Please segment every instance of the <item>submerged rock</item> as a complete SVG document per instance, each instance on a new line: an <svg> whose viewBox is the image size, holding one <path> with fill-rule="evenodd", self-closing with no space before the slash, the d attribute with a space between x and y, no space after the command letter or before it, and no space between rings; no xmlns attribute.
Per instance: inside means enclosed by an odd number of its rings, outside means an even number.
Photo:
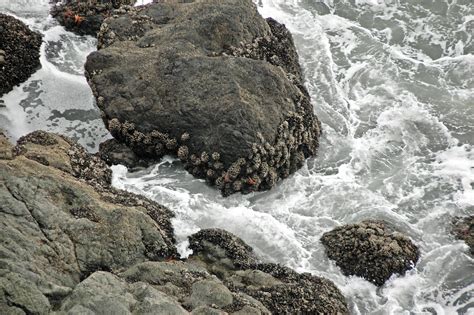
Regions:
<svg viewBox="0 0 474 315"><path fill-rule="evenodd" d="M13 87L27 80L40 66L40 47L42 42L42 38L40 34L31 30L22 22L11 16L0 13L0 96L12 90Z"/></svg>
<svg viewBox="0 0 474 315"><path fill-rule="evenodd" d="M190 247L193 251L190 261L201 262L210 272L215 274L233 291L238 291L259 301L271 312L277 314L348 314L348 309L344 297L335 285L329 280L306 273L300 274L286 267L276 264L259 262L250 246L231 233L218 229L205 229L189 237Z"/></svg>
<svg viewBox="0 0 474 315"><path fill-rule="evenodd" d="M469 216L471 217L459 218L454 222L453 234L457 237L457 238L465 241L466 243L470 248L471 255L474 255L474 216Z"/></svg>
<svg viewBox="0 0 474 315"><path fill-rule="evenodd" d="M363 278L379 286L383 285L393 274L403 274L417 263L419 256L419 251L417 246L407 237L399 233L390 231L383 221L364 221L360 223L342 226L324 234L321 240L326 249L326 252L329 258L335 261L345 275L355 275Z"/></svg>
<svg viewBox="0 0 474 315"><path fill-rule="evenodd" d="M106 19L98 37L98 51L89 55L85 68L88 79L109 130L116 139L127 144L138 155L156 159L166 154L173 154L179 157L189 172L215 186L225 195L237 192L247 193L272 188L278 179L285 178L302 166L306 158L316 154L321 125L314 115L309 96L303 85L301 71L291 35L284 26L271 19L265 20L260 16L251 0L207 0L188 3L184 1L165 1L137 8L127 8L127 13Z"/></svg>
<svg viewBox="0 0 474 315"><path fill-rule="evenodd" d="M76 33L80 35L87 35L96 36L100 29L101 25L105 18L114 13L120 13L120 11L116 12L115 9L119 9L123 5L133 5L137 0L67 0L65 1L55 1L59 3L52 7L51 14L54 17L68 30Z"/></svg>

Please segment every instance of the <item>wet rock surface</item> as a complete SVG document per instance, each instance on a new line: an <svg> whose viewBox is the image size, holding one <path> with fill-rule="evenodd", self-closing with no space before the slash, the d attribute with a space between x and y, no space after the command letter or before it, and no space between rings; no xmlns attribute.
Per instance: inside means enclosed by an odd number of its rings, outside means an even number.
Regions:
<svg viewBox="0 0 474 315"><path fill-rule="evenodd" d="M454 221L453 233L456 237L457 238L465 241L468 246L470 247L470 251L471 255L474 255L474 216L470 216L470 217L459 218Z"/></svg>
<svg viewBox="0 0 474 315"><path fill-rule="evenodd" d="M190 258L191 261L201 262L210 272L215 274L222 279L229 289L243 293L261 302L271 313L280 314L347 314L348 310L344 297L335 285L329 280L306 273L300 274L286 267L276 264L259 262L250 246L234 235L221 229L205 229L189 237L190 244L193 254Z"/></svg>
<svg viewBox="0 0 474 315"><path fill-rule="evenodd" d="M260 16L251 0L238 1L232 0L219 1L207 0L188 3L181 1L166 1L136 8L127 8L127 13L105 20L98 37L98 51L89 55L85 68L88 79L109 130L116 139L133 149L137 155L156 159L166 154L172 154L180 158L188 172L216 186L225 195L237 192L247 193L271 188L280 178L285 178L302 166L306 158L316 154L321 125L314 115L308 94L302 83L301 71L291 35L284 26L271 19L265 20Z"/></svg>
<svg viewBox="0 0 474 315"><path fill-rule="evenodd" d="M19 309L32 314L45 314L51 311L79 282L98 270L114 271L147 260L162 260L176 255L173 232L170 220L172 213L164 207L140 197L130 197L124 202L125 193L109 187L110 173L104 162L86 153L83 148L64 137L43 132L36 132L20 139L15 147L9 146L2 134L2 151L12 151L12 156L0 160L0 227L1 250L0 313L5 314Z"/></svg>
<svg viewBox="0 0 474 315"><path fill-rule="evenodd" d="M379 286L383 285L393 274L398 274L402 275L417 263L419 256L419 251L417 246L407 237L397 232L391 231L383 221L364 221L360 223L342 226L324 234L321 240L326 249L326 253L330 259L334 260L345 275L355 275L363 278Z"/></svg>
<svg viewBox="0 0 474 315"><path fill-rule="evenodd" d="M171 223L172 211L143 197L115 189L110 186L111 172L103 160L88 153L81 147L66 137L38 130L19 139L15 146L0 132L0 247L0 314L169 314L241 314L300 313L348 313L344 298L331 281L306 274L300 274L279 265L260 263L250 246L234 235L222 230L202 230L189 238L195 255L185 261L178 260Z"/></svg>
<svg viewBox="0 0 474 315"><path fill-rule="evenodd" d="M56 5L52 7L51 15L58 20L60 24L64 26L68 30L81 35L86 35L97 36L104 19L115 14L120 14L120 11L115 11L123 5L132 5L137 1L133 0L67 0L65 1L57 1Z"/></svg>
<svg viewBox="0 0 474 315"><path fill-rule="evenodd" d="M0 96L12 90L13 87L27 80L40 66L40 47L42 42L42 38L40 34L31 30L22 22L11 16L0 13Z"/></svg>
<svg viewBox="0 0 474 315"><path fill-rule="evenodd" d="M132 171L142 169L152 165L155 161L152 159L140 157L136 153L123 143L118 142L116 139L109 139L99 145L99 149L98 156L103 160L109 165L115 165L120 164L125 166Z"/></svg>

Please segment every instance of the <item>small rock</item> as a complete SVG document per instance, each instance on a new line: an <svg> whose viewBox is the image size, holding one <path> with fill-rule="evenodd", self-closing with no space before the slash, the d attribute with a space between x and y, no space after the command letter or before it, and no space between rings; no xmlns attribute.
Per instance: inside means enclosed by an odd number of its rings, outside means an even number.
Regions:
<svg viewBox="0 0 474 315"><path fill-rule="evenodd" d="M364 278L379 286L383 285L393 274L403 274L414 266L418 260L419 256L419 251L417 246L408 238L398 233L393 233L387 228L385 223L381 221L364 221L360 223L342 226L324 234L321 240L326 249L326 252L329 258L334 260L345 275L356 275Z"/></svg>

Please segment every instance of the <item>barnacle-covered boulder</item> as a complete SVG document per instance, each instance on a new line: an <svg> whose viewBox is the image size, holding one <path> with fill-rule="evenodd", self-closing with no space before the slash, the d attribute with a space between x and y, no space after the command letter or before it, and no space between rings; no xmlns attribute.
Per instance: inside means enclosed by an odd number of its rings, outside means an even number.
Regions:
<svg viewBox="0 0 474 315"><path fill-rule="evenodd" d="M357 224L344 225L324 234L321 240L326 249L326 252L329 258L335 261L345 275L355 275L363 278L379 286L383 285L393 274L403 274L417 263L419 256L419 251L417 246L407 237L397 232L391 231L383 221L364 221Z"/></svg>
<svg viewBox="0 0 474 315"><path fill-rule="evenodd" d="M133 5L137 0L68 0L64 1L56 0L57 3L51 8L51 15L57 19L67 30L74 32L80 35L87 35L96 36L100 29L101 25L105 18L113 14L119 14L120 12L114 11L124 5Z"/></svg>
<svg viewBox="0 0 474 315"><path fill-rule="evenodd" d="M40 66L40 47L42 42L42 38L40 34L29 29L27 25L12 16L0 13L0 96L12 90L13 87L27 80Z"/></svg>
<svg viewBox="0 0 474 315"><path fill-rule="evenodd" d="M301 70L291 35L285 27L272 19L265 20L258 13L252 0L200 0L196 1L161 1L145 6L127 9L127 13L106 19L98 36L98 51L89 55L85 68L87 77L108 128L116 139L127 144L138 155L155 158L168 154L178 156L190 173L216 186L226 195L239 191L245 193L272 188L279 179L287 177L303 165L305 159L316 154L320 132L320 123L314 114L308 93L303 85Z"/></svg>

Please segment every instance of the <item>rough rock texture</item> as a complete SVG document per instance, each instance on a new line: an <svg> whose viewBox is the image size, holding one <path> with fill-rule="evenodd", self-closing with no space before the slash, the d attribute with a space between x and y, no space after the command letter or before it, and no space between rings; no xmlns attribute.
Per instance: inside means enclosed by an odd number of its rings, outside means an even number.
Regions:
<svg viewBox="0 0 474 315"><path fill-rule="evenodd" d="M235 235L220 229L207 229L199 232L189 237L190 247L193 251L190 261L200 262L211 272L221 278L226 286L233 291L238 291L254 298L259 301L271 312L277 314L347 314L348 310L344 297L334 284L330 281L307 273L299 274L288 268L277 264L259 263L251 248Z"/></svg>
<svg viewBox="0 0 474 315"><path fill-rule="evenodd" d="M71 292L75 285L97 270L115 271L143 261L165 259L176 255L173 232L170 220L172 215L169 210L144 198L130 195L112 188L107 184L110 180L110 172L103 161L86 153L82 147L63 137L43 132L35 132L20 139L14 148L0 135L1 152L11 152L10 157L3 153L0 162L0 261L0 314L7 314L15 310L33 314L45 314L57 307L57 303Z"/></svg>
<svg viewBox="0 0 474 315"><path fill-rule="evenodd" d="M383 221L364 221L360 223L342 226L324 234L321 240L326 249L326 252L329 258L335 261L345 275L356 275L365 279L379 286L383 285L393 274L403 274L414 266L418 260L419 256L419 251L416 245L407 237L397 232L392 232Z"/></svg>
<svg viewBox="0 0 474 315"><path fill-rule="evenodd" d="M454 222L454 227L453 232L455 236L459 239L464 240L466 243L470 248L471 255L474 255L474 216L469 216L471 217L459 218Z"/></svg>
<svg viewBox="0 0 474 315"><path fill-rule="evenodd" d="M259 263L251 248L236 236L222 230L204 230L190 237L195 256L186 261L178 261L170 219L172 215L169 210L147 199L110 187L111 171L100 158L89 154L81 147L64 136L37 131L19 139L14 147L0 131L0 314L190 314L255 314L286 313L290 314L339 313L344 314L348 312L343 296L330 281L307 274L300 274L279 265Z"/></svg>
<svg viewBox="0 0 474 315"><path fill-rule="evenodd" d="M121 164L133 171L138 169L145 168L149 166L154 163L154 160L146 158L140 157L124 144L119 142L115 139L110 139L100 144L99 149L98 156L103 160L109 165Z"/></svg>
<svg viewBox="0 0 474 315"><path fill-rule="evenodd" d="M230 271L246 268L257 263L258 261L251 247L234 235L222 229L206 229L198 232L189 237L190 247L193 251L195 256L206 263L208 268L215 274L222 276L225 276L229 270Z"/></svg>
<svg viewBox="0 0 474 315"><path fill-rule="evenodd" d="M201 0L188 3L181 1L166 1L128 10L125 14L105 20L98 37L98 51L89 55L85 68L88 79L109 130L116 139L127 144L139 155L154 158L169 154L177 155L190 173L215 185L226 195L239 191L245 193L272 188L279 178L285 178L302 166L306 157L316 154L321 125L314 115L308 94L302 83L301 71L291 35L284 26L271 19L266 21L260 16L251 0Z"/></svg>
<svg viewBox="0 0 474 315"><path fill-rule="evenodd" d="M42 41L41 34L31 31L24 23L11 16L0 13L0 96L10 91L15 86L27 80L40 66L40 48Z"/></svg>
<svg viewBox="0 0 474 315"><path fill-rule="evenodd" d="M51 15L57 19L66 29L81 35L89 35L96 36L100 29L103 20L113 14L120 14L121 10L115 11L123 5L133 5L137 0L67 0L62 2L61 1L52 8Z"/></svg>

